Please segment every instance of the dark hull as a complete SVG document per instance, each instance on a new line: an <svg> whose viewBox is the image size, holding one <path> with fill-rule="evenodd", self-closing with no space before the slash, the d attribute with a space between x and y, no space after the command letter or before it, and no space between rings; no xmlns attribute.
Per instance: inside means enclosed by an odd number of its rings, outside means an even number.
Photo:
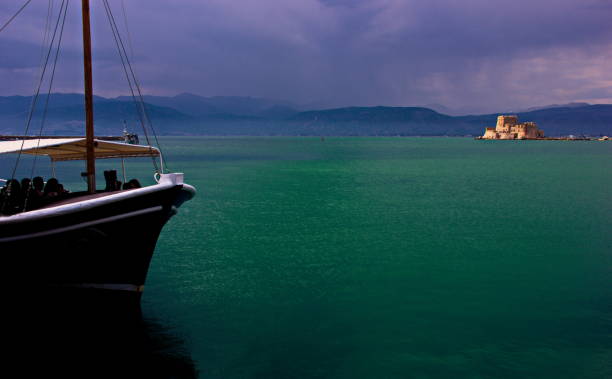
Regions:
<svg viewBox="0 0 612 379"><path fill-rule="evenodd" d="M4 288L23 289L38 291L51 288L58 290L83 289L115 290L138 294L142 292L150 262L160 231L181 203L193 195L185 190L182 185L174 185L129 197L111 198L80 210L78 202L67 212L49 213L50 209L44 217L35 217L18 222L0 224L0 252L2 259L0 274L5 284Z"/></svg>

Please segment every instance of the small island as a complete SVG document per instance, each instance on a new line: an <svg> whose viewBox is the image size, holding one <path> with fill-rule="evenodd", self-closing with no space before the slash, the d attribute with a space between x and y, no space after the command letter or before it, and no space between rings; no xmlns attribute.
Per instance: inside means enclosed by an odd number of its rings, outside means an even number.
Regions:
<svg viewBox="0 0 612 379"><path fill-rule="evenodd" d="M522 140L527 139L545 139L543 130L539 130L535 122L518 123L518 117L515 115L500 115L497 119L497 123L495 128L491 127L487 127L483 136L479 137L480 139Z"/></svg>

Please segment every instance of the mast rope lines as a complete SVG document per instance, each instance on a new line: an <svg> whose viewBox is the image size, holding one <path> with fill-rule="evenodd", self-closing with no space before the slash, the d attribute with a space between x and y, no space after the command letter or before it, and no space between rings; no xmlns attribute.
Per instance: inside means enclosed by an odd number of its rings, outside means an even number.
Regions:
<svg viewBox="0 0 612 379"><path fill-rule="evenodd" d="M118 27L111 8L107 0L103 0L107 17L111 28L117 49L124 71L128 84L139 118L148 145L151 146L146 125L149 125L157 146L163 157L163 152L151 120L148 114L140 85L135 74ZM164 159L164 165L158 168L156 160L152 157L153 164L157 172L163 173L165 165L167 168L167 161ZM138 94L138 99L136 96L136 91Z"/></svg>
<svg viewBox="0 0 612 379"><path fill-rule="evenodd" d="M66 0L66 4L62 18L62 24L56 48L54 60L50 78L41 121L38 136L38 142L35 150L39 149L41 139L47 115L49 102L51 95L57 64L58 61L63 34L69 2L71 0ZM31 171L29 177L33 179L36 166L38 155L36 154L33 159ZM31 191L27 191L24 203L24 211L26 209ZM55 163L52 164L52 177L55 177ZM30 182L30 186L32 187L34 183ZM62 11L60 6L60 16Z"/></svg>
<svg viewBox="0 0 612 379"><path fill-rule="evenodd" d="M22 135L27 135L29 131L40 93L41 89L46 73L50 57L54 47L60 21L62 26L58 40L52 75L49 84L49 90L45 104L44 115L46 115L54 75L59 53L60 46L64 28L66 16L69 0L62 0L62 1L53 32L46 55L41 68L40 76L36 90L36 92L32 100L25 127L25 131ZM15 179L16 172L20 161L25 140L22 140L21 147L18 153L11 175L11 179ZM41 133L44 126L45 116L43 116L39 133ZM6 197L0 207L0 209L4 208ZM32 170L33 174L36 162L34 159ZM30 2L28 0L17 14ZM11 20L17 16L15 15Z"/></svg>
<svg viewBox="0 0 612 379"><path fill-rule="evenodd" d="M20 14L31 1L32 0L27 0L19 10L7 21L0 27L0 33Z"/></svg>
<svg viewBox="0 0 612 379"><path fill-rule="evenodd" d="M50 57L54 47L58 29L62 18L62 12L63 14L64 21L69 0L62 0L62 1L55 25L53 33L41 72L36 91L29 111L23 135L28 135L29 130L31 125L34 112L37 104L41 89L47 69ZM21 156L21 150L17 156L15 164L11 175L11 179L15 179L16 170L17 170ZM62 23L62 30L59 34L63 34L63 29L64 23ZM22 140L22 148L24 142Z"/></svg>

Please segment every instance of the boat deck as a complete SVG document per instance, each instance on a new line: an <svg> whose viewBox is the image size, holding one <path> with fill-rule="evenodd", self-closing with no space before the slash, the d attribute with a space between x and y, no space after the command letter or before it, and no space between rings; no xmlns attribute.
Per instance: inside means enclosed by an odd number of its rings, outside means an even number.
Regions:
<svg viewBox="0 0 612 379"><path fill-rule="evenodd" d="M122 192L128 191L131 189L122 190L105 192L98 192L94 194L90 194L86 192L81 192L73 193L69 194L69 198L65 198L39 208L37 209L44 209L83 201L88 200L99 198L115 194Z"/></svg>

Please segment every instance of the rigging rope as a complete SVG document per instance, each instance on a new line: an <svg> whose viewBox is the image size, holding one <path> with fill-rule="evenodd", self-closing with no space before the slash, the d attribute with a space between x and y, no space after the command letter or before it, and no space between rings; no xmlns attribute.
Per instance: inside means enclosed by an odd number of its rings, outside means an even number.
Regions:
<svg viewBox="0 0 612 379"><path fill-rule="evenodd" d="M127 56L126 54L125 58L120 47L120 36L113 19L112 19L109 5L106 0L103 1L103 2L112 33L123 68L130 91L135 104L139 119L143 129L147 143L150 147L151 145L146 127L146 121L144 115L138 107L132 82L132 78L130 76L126 67ZM152 161L156 172L159 171L155 158L152 155Z"/></svg>
<svg viewBox="0 0 612 379"><path fill-rule="evenodd" d="M48 3L46 20L45 21L45 26L43 36L43 40L41 46L39 69L38 76L42 75L44 67L45 61L45 52L47 49L47 45L48 39L51 33L51 23L53 12L53 7L54 3L53 0L49 0ZM32 109L35 99L33 95L30 100L30 109ZM27 117L26 120L27 123Z"/></svg>
<svg viewBox="0 0 612 379"><path fill-rule="evenodd" d="M61 19L62 14L62 10L65 6L66 0L62 0L60 8L60 12L58 14L58 18L56 22L53 34L46 57L43 68L36 91L28 116L26 124L24 135L25 137L28 133L41 89L48 64L49 60L55 40L57 32ZM12 172L11 179L15 179L16 172L22 153L23 148L24 146L25 140L22 141L19 152L17 156L15 164Z"/></svg>
<svg viewBox="0 0 612 379"><path fill-rule="evenodd" d="M62 0L62 2L51 40L44 64L33 100L32 100L25 128L24 136L28 134L32 119L36 106L45 75L48 63L52 50L57 33L57 30L59 26L62 14L62 9L64 8L66 0ZM15 176L22 153L25 141L25 138L21 143L21 145L11 175L11 180L15 180ZM5 206L8 202L8 195L3 200L0 211L4 211ZM23 6L27 5L27 3Z"/></svg>
<svg viewBox="0 0 612 379"><path fill-rule="evenodd" d="M0 33L20 14L31 1L32 0L27 0L23 6L1 27L0 28Z"/></svg>
<svg viewBox="0 0 612 379"><path fill-rule="evenodd" d="M133 61L134 57L134 53L131 34L130 31L127 19L127 12L126 12L124 0L121 0L122 10L124 23L128 38L128 44L130 51L130 55Z"/></svg>
<svg viewBox="0 0 612 379"><path fill-rule="evenodd" d="M35 151L39 149L43 130L47 115L49 102L55 75L63 34L69 3L70 0L66 0L66 6L64 7L64 11L62 19L62 23L58 40L52 69L49 81L48 89L39 130L38 135L38 139ZM35 153L29 178L33 178L38 156L36 153ZM30 191L26 191L26 195L23 208L24 212L26 210L29 198ZM31 189L34 183L30 182L30 187ZM52 176L55 176L54 169ZM61 13L61 7L60 9L60 15Z"/></svg>
<svg viewBox="0 0 612 379"><path fill-rule="evenodd" d="M146 122L148 122L150 128L161 156L163 156L163 152L151 120L146 109L144 98L138 81L131 64L118 28L110 6L108 0L104 0L105 7L107 11L107 16L111 25L111 27L114 31L113 33L117 47L121 58L122 54L125 58L125 63L123 59L121 59L130 87L134 101L137 103L126 68L126 64L130 71L133 82L138 94L140 102L139 103L145 123L142 124L148 144L150 144L146 130ZM163 165L162 165L161 169L163 174ZM155 167L157 170L157 164L155 163ZM168 165L164 161L164 165Z"/></svg>
<svg viewBox="0 0 612 379"><path fill-rule="evenodd" d="M45 56L45 52L47 48L47 44L48 40L51 30L51 23L53 12L53 4L54 4L53 0L48 0L47 14L45 24L43 35L43 40L41 46L40 58L39 67L39 75L42 70Z"/></svg>
<svg viewBox="0 0 612 379"><path fill-rule="evenodd" d="M104 0L107 5L111 20L114 25L117 32L117 36L126 59L126 62L132 75L132 77L138 93L143 114L150 127L153 134L154 139L161 156L163 156L163 152L153 125L151 118L150 118L146 108L146 104L143 97L140 85L138 81L129 59L126 51L125 46L121 37L110 6L108 0ZM164 165L168 165L166 161L164 161ZM163 165L162 167L161 167L163 172Z"/></svg>
<svg viewBox="0 0 612 379"><path fill-rule="evenodd" d="M63 34L69 3L70 0L66 0L66 6L64 9L64 13L62 17L62 23L58 40L52 69L48 87L47 96L45 100L45 103L38 136L39 136L38 144L36 149L39 149L40 140L46 119L48 108L49 101L51 96L51 93L58 61Z"/></svg>

